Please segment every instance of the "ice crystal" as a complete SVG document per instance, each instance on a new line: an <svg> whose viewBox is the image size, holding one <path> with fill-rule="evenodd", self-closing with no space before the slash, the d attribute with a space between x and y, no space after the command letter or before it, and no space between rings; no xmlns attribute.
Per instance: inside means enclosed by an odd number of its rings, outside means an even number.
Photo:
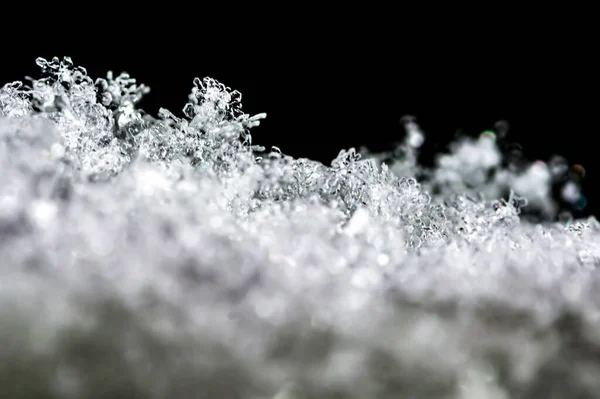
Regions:
<svg viewBox="0 0 600 399"><path fill-rule="evenodd" d="M505 122L478 137L459 139L431 170L416 163L425 135L413 116L402 119L407 138L393 151L382 155L343 149L329 166L307 159L293 159L275 146L268 151L252 143L251 130L266 114L243 114L240 93L210 78L196 79L181 118L162 108L157 117L147 115L136 106L149 89L126 74L93 80L68 58L37 59L43 77L27 84L12 82L0 89L0 188L0 396L10 398L200 398L599 398L600 302L596 269L600 262L600 224L594 219L553 222L560 205L552 196L553 185L561 184L562 201L582 206L582 167L569 168L561 158L516 167L497 143L507 134ZM540 218L535 223L525 217L533 210Z"/></svg>

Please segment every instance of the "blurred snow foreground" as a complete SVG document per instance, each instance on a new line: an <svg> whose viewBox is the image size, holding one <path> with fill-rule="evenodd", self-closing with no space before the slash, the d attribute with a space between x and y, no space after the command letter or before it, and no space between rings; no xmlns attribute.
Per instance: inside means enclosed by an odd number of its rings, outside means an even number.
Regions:
<svg viewBox="0 0 600 399"><path fill-rule="evenodd" d="M0 95L0 398L452 398L600 398L600 280L595 269L600 261L600 228L595 218L563 224L521 220L520 208L528 208L549 219L557 210L549 192L553 167L538 163L518 172L502 168L502 156L492 134L460 142L429 172L415 165L415 150L424 142L415 121L407 120L407 139L387 162L380 155L342 151L329 167L308 159L293 159L275 148L270 152L253 145L249 131L266 115L248 116L241 111L240 94L211 79L196 80L182 119L163 109L155 119L135 107L148 89L125 74L94 81L68 58L37 61L45 78L4 85ZM427 176L420 183L410 176Z"/></svg>

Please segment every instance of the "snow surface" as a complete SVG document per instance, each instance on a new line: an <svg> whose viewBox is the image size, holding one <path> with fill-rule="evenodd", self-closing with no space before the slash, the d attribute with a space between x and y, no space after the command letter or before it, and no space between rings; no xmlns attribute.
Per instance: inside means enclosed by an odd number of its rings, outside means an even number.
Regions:
<svg viewBox="0 0 600 399"><path fill-rule="evenodd" d="M250 132L266 115L244 115L240 94L212 79L196 80L182 119L163 109L156 119L135 107L148 88L124 74L94 81L68 58L37 61L44 78L7 84L0 91L0 398L474 398L600 398L600 280L595 269L600 263L600 225L594 218L554 223L558 208L550 189L555 174L564 172L560 164L536 162L521 170L505 168L496 136L488 131L477 138L462 139L428 171L415 161L424 137L414 119L405 120L407 138L392 155L342 151L329 167L309 159L293 159L274 147L270 152L252 144ZM578 186L562 190L577 202ZM537 215L537 222L522 216L528 209Z"/></svg>

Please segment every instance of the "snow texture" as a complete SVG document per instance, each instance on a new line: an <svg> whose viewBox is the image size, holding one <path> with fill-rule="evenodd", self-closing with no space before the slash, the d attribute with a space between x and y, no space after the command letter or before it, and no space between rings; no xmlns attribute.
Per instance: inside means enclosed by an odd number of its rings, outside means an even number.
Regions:
<svg viewBox="0 0 600 399"><path fill-rule="evenodd" d="M181 119L163 108L155 119L135 106L150 89L124 74L94 81L68 58L38 59L44 78L5 85L0 91L0 398L286 398L459 398L470 399L555 398L600 398L600 281L596 269L600 261L600 224L594 219L553 222L559 209L550 189L557 174L565 174L564 162L534 163L521 168L506 166L495 133L462 139L428 171L415 161L425 138L414 118L405 119L406 139L392 154L370 154L344 149L329 166L307 159L293 159L274 147L270 152L252 144L250 132L266 115L243 114L240 94L212 79L196 79ZM574 202L580 201L579 187L573 182L562 193Z"/></svg>

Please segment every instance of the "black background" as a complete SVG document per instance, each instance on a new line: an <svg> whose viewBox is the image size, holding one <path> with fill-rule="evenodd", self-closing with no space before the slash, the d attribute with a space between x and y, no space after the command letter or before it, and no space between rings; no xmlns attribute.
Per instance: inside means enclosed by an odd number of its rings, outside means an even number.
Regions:
<svg viewBox="0 0 600 399"><path fill-rule="evenodd" d="M280 147L283 152L298 157L314 158L328 164L344 148L365 146L375 150L391 149L393 142L402 139L403 131L398 121L405 114L415 115L427 134L423 157L425 163L460 131L464 134L477 134L500 120L507 120L511 126L507 139L520 144L526 158L548 160L554 153L566 157L570 165L581 164L586 170L584 189L589 205L579 216L598 212L598 197L593 188L598 181L597 111L598 107L598 66L592 26L586 23L567 25L551 23L544 27L532 24L525 30L529 33L515 32L507 20L501 27L476 18L458 35L447 35L451 28L442 27L435 31L436 24L420 25L419 29L391 30L380 35L360 26L341 31L331 30L317 32L304 24L293 38L283 36L282 31L272 30L268 39L260 40L238 35L234 42L209 31L168 45L144 35L146 46L137 42L122 44L116 40L102 46L47 47L36 51L25 45L7 55L0 74L2 83L22 79L24 75L39 76L35 57L71 56L76 65L84 66L93 78L104 76L107 70L126 71L152 89L140 106L154 115L161 106L180 116L195 77L210 76L243 93L243 111L250 114L266 112L268 117L253 133L253 143Z"/></svg>

